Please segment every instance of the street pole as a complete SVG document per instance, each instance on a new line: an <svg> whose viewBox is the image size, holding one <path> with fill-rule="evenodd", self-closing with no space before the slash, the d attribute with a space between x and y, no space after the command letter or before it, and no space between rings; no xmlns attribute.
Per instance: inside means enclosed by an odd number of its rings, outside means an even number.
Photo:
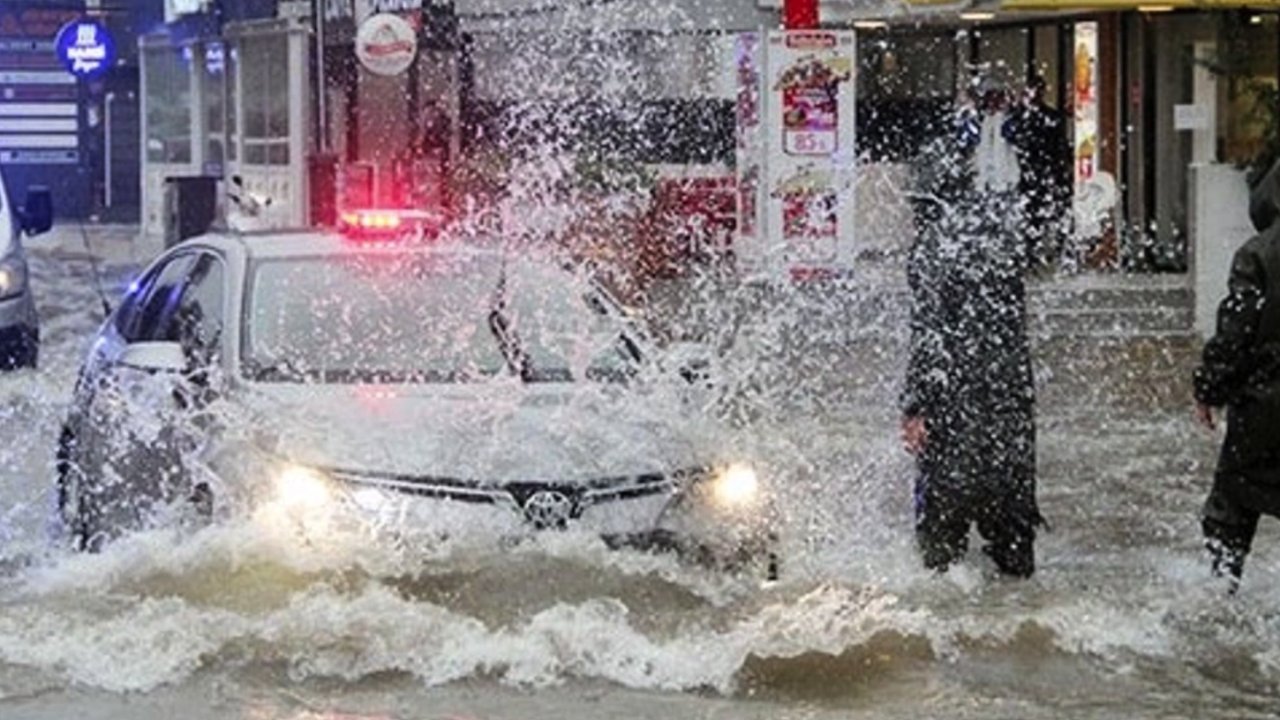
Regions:
<svg viewBox="0 0 1280 720"><path fill-rule="evenodd" d="M325 33L326 29L326 3L322 0L316 0L314 6L314 15L317 33L316 42L317 49L316 54L317 80L316 86L318 90L317 99L317 104L319 139L319 148L322 153L327 153L330 148L328 111L327 104L326 41Z"/></svg>
<svg viewBox="0 0 1280 720"><path fill-rule="evenodd" d="M103 116L104 154L104 208L109 209L112 205L112 151L111 118L113 102L115 98L115 93L110 91L105 94Z"/></svg>
<svg viewBox="0 0 1280 720"><path fill-rule="evenodd" d="M795 30L816 29L819 24L819 0L784 0L783 9L783 27L788 30Z"/></svg>

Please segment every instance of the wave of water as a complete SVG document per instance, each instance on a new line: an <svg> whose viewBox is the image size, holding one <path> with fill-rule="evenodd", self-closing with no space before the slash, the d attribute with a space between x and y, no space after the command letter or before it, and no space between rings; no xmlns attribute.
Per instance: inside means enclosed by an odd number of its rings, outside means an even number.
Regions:
<svg viewBox="0 0 1280 720"><path fill-rule="evenodd" d="M169 530L146 533L117 544L98 556L55 556L30 567L4 593L0 619L0 698L72 684L114 692L148 691L185 682L200 672L259 667L282 669L293 682L327 679L355 682L388 673L405 674L430 687L479 678L522 688L543 688L583 681L605 681L629 688L815 698L846 693L861 679L937 665L962 667L970 663L1038 664L1063 656L1084 662L1100 673L1144 673L1143 667L1175 665L1234 668L1230 682L1263 690L1280 685L1280 617L1243 604L1223 606L1212 588L1173 576L1141 596L1070 592L1074 579L1057 575L1023 584L997 582L980 568L962 567L941 578L912 570L908 547L891 559L901 578L884 586L833 580L784 582L771 588L682 566L669 558L609 552L587 538L559 537L507 552L479 549L419 559L340 544L306 550L242 525L207 529L184 538Z"/></svg>

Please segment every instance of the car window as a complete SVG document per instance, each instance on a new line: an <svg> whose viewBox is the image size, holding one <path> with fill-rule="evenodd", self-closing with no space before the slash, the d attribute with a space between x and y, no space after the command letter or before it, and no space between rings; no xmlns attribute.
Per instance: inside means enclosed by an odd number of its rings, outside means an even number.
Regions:
<svg viewBox="0 0 1280 720"><path fill-rule="evenodd" d="M117 329L127 343L157 339L157 329L165 326L176 309L184 281L196 259L194 253L174 257L164 265L152 271L131 294L131 299L127 298L117 317Z"/></svg>
<svg viewBox="0 0 1280 720"><path fill-rule="evenodd" d="M179 342L190 359L197 365L207 364L213 361L221 339L224 323L223 303L225 274L222 262L213 255L203 254L195 263L189 276L175 310L167 325L157 328L158 339Z"/></svg>
<svg viewBox="0 0 1280 720"><path fill-rule="evenodd" d="M247 298L246 330L242 355L247 378L263 381L317 381L337 383L384 382L462 382L487 379L507 370L507 363L486 321L498 287L498 265L478 259L407 255L402 256L354 255L297 258L262 261L251 267Z"/></svg>

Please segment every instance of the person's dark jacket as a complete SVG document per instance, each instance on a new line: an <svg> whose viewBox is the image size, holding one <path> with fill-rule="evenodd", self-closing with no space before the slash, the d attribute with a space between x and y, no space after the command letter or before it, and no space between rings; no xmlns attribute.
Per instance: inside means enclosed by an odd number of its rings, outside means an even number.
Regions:
<svg viewBox="0 0 1280 720"><path fill-rule="evenodd" d="M944 139L925 151L917 167L915 210L917 238L908 260L908 280L912 296L910 351L901 407L904 416L924 418L928 435L921 461L923 471L967 485L1012 482L1015 486L976 488L1022 499L1018 513L1034 524L1039 520L1034 499L1034 387L1027 323L1025 276L1028 262L1026 243L1019 225L1017 193L994 194L975 190L967 163L952 141Z"/></svg>
<svg viewBox="0 0 1280 720"><path fill-rule="evenodd" d="M1250 215L1258 233L1235 253L1230 273L1227 297L1220 303L1215 335L1205 344L1201 366L1196 371L1194 381L1196 399L1204 405L1228 408L1227 433L1219 459L1218 478L1234 490L1240 502L1256 510L1280 515L1280 221L1280 163L1276 164L1252 193Z"/></svg>
<svg viewBox="0 0 1280 720"><path fill-rule="evenodd" d="M1023 192L1041 202L1063 203L1071 187L1071 152L1064 116L1058 111L1039 102L1017 106L1012 110L1006 123L1005 133L1017 151L1021 172L1020 186Z"/></svg>

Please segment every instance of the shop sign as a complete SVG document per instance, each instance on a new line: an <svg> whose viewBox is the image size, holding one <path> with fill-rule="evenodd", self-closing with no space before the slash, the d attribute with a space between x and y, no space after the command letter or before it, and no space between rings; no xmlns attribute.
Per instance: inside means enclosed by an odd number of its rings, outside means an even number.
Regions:
<svg viewBox="0 0 1280 720"><path fill-rule="evenodd" d="M56 164L77 164L79 160L79 154L77 150L52 150L32 149L0 150L0 164L37 164L41 165Z"/></svg>
<svg viewBox="0 0 1280 720"><path fill-rule="evenodd" d="M361 24L356 34L355 51L360 63L371 72L379 75L392 76L402 73L410 66L417 52L417 35L412 26L402 18L394 14L382 13L370 17Z"/></svg>
<svg viewBox="0 0 1280 720"><path fill-rule="evenodd" d="M40 8L16 9L21 3L0 3L0 37L11 38L25 38L38 39L45 42L54 37L60 28L80 15L77 11L65 9L48 9Z"/></svg>
<svg viewBox="0 0 1280 720"><path fill-rule="evenodd" d="M100 22L90 19L81 19L66 23L59 32L54 43L56 55L70 74L82 79L91 79L101 75L108 70L115 59L116 53L114 41L107 29Z"/></svg>
<svg viewBox="0 0 1280 720"><path fill-rule="evenodd" d="M1203 104L1175 104L1174 109L1174 124L1175 130L1204 130L1210 127L1210 107Z"/></svg>

